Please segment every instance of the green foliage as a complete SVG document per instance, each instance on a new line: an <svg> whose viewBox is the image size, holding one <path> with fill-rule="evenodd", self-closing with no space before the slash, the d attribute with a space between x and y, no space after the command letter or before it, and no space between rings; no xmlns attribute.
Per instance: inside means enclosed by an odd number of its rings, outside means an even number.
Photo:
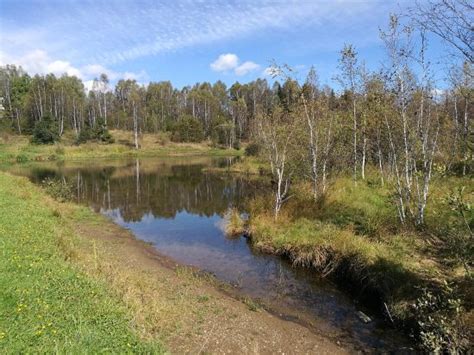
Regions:
<svg viewBox="0 0 474 355"><path fill-rule="evenodd" d="M41 120L36 123L33 132L32 143L37 144L52 144L59 140L58 126L54 120L48 115L46 115Z"/></svg>
<svg viewBox="0 0 474 355"><path fill-rule="evenodd" d="M18 154L15 159L17 163L24 163L28 161L28 156L22 153L20 154Z"/></svg>
<svg viewBox="0 0 474 355"><path fill-rule="evenodd" d="M175 142L201 142L204 138L204 130L201 122L197 119L189 115L183 115L178 121L172 128L172 134L171 139Z"/></svg>
<svg viewBox="0 0 474 355"><path fill-rule="evenodd" d="M461 306L461 300L455 296L454 289L445 282L439 290L435 291L431 291L424 289L422 295L418 298L413 306L416 318L418 320L420 344L423 349L429 353L444 353L457 354L467 350L468 343L466 331L462 325L461 317L463 310Z"/></svg>
<svg viewBox="0 0 474 355"><path fill-rule="evenodd" d="M259 152L260 154L261 147L258 143L252 142L245 148L245 155L248 156L258 156Z"/></svg>
<svg viewBox="0 0 474 355"><path fill-rule="evenodd" d="M214 146L220 146L231 147L237 149L237 145L235 133L235 125L229 120L222 116L220 116L213 120L211 127L211 138Z"/></svg>
<svg viewBox="0 0 474 355"><path fill-rule="evenodd" d="M474 212L470 203L466 199L464 186L460 187L449 195L446 201L448 205L455 214L456 218L452 220L448 227L447 233L447 246L449 251L454 254L456 261L463 265L468 273L469 275L471 272L472 260L474 253L474 236L473 232L474 224Z"/></svg>
<svg viewBox="0 0 474 355"><path fill-rule="evenodd" d="M85 143L89 141L96 141L109 144L114 143L114 139L108 130L103 119L98 119L94 127L84 127L80 132L76 140L76 144L81 144Z"/></svg>
<svg viewBox="0 0 474 355"><path fill-rule="evenodd" d="M65 179L54 179L48 178L42 181L42 185L46 192L55 199L61 202L72 200L74 195L72 185L68 183Z"/></svg>

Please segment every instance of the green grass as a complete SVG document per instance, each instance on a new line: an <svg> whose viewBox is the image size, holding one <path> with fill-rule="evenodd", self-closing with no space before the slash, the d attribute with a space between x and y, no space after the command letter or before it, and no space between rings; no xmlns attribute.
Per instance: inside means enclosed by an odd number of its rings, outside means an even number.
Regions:
<svg viewBox="0 0 474 355"><path fill-rule="evenodd" d="M270 172L269 165L254 157L250 157L246 156L240 160L233 164L226 167L214 167L203 169L206 171L216 173L239 174L245 175L249 177L258 176L268 176Z"/></svg>
<svg viewBox="0 0 474 355"><path fill-rule="evenodd" d="M147 156L186 156L195 155L218 156L235 156L242 155L244 151L242 150L216 148L211 146L207 142L199 143L175 143L163 139L162 135L148 134L144 134L140 140L141 148L137 150L133 148L130 132L120 131L111 131L112 136L115 138L116 143L110 144L105 144L90 142L79 145L74 145L74 140L70 132L65 135L61 142L51 145L38 145L30 144L30 136L12 136L6 135L0 138L0 163L24 163L30 161L78 160L94 158L146 157Z"/></svg>
<svg viewBox="0 0 474 355"><path fill-rule="evenodd" d="M70 232L61 222L60 212L53 209L42 199L42 194L25 179L0 173L0 353L96 353L100 352L117 353L136 353L163 352L161 345L155 342L146 342L140 339L131 326L131 319L126 309L108 289L106 285L82 273L67 261L60 248L61 236Z"/></svg>
<svg viewBox="0 0 474 355"><path fill-rule="evenodd" d="M460 218L447 204L448 195L461 186L466 186L466 200L472 203L474 196L471 178L437 176L433 180L426 218L427 224L422 230L409 225L403 226L398 223L396 210L389 185L381 186L377 179L369 177L366 181L358 181L356 187L350 177L338 177L331 182L328 192L317 201L313 200L309 184L297 183L292 189L292 197L281 211L279 218L275 220L271 210L272 196L256 197L250 204L250 219L248 227L253 245L259 250L288 257L293 263L315 269L322 273L343 281L348 281L361 293L375 294L388 305L393 317L401 324L412 324L417 321L411 306L421 294L423 286L436 292L442 288L445 281L453 285L459 285L457 295L466 309L465 314L473 314L467 295L472 288L462 286L469 282L469 274L452 256L453 234L467 232L453 228L462 225L455 220ZM472 224L473 216L468 216Z"/></svg>

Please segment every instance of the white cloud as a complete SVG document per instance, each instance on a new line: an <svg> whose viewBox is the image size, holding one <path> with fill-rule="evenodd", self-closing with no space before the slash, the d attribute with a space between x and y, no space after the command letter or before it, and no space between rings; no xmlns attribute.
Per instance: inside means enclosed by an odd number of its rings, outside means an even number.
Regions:
<svg viewBox="0 0 474 355"><path fill-rule="evenodd" d="M72 76L76 76L82 79L83 77L81 70L72 65L70 62L62 60L55 60L50 57L46 51L37 49L24 54L26 55L18 57L13 57L9 56L4 53L1 53L0 58L0 65L12 64L20 66L26 71L31 74L43 74L52 73L58 76L65 74Z"/></svg>
<svg viewBox="0 0 474 355"><path fill-rule="evenodd" d="M231 70L237 67L238 65L239 59L237 55L230 53L226 53L228 54L221 54L214 62L210 64L211 69L215 71L220 72Z"/></svg>
<svg viewBox="0 0 474 355"><path fill-rule="evenodd" d="M60 60L57 60L47 64L46 68L46 73L54 73L55 75L59 75L66 74L70 76L75 76L79 78L82 78L82 74L80 70L72 66L69 62Z"/></svg>
<svg viewBox="0 0 474 355"><path fill-rule="evenodd" d="M230 53L225 54L221 54L215 61L210 64L211 70L218 72L229 72L232 70L235 75L242 76L260 68L260 66L252 61L246 61L240 65L240 59L236 54Z"/></svg>
<svg viewBox="0 0 474 355"><path fill-rule="evenodd" d="M94 80L90 79L92 80L89 80L83 81L84 87L87 92L91 90L92 90L94 84Z"/></svg>
<svg viewBox="0 0 474 355"><path fill-rule="evenodd" d="M103 73L107 75L109 80L114 81L121 79L134 79L143 83L149 80L148 74L143 70L137 73L133 72L117 72L98 64L90 64L77 68L68 61L57 59L52 59L46 51L37 49L18 57L13 57L9 56L3 52L0 52L0 65L13 64L21 67L31 75L40 74L47 74L52 73L58 76L65 74L71 76L75 76L82 80L86 89L89 90L93 87L93 79L97 78Z"/></svg>
<svg viewBox="0 0 474 355"><path fill-rule="evenodd" d="M258 69L260 68L260 65L257 64L251 61L247 61L245 62L237 67L236 67L234 71L236 75L241 76L248 74L248 73Z"/></svg>

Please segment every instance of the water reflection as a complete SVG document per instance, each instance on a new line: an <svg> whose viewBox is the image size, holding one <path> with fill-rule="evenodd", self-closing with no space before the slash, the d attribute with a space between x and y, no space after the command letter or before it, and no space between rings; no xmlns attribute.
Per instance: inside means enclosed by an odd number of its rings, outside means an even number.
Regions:
<svg viewBox="0 0 474 355"><path fill-rule="evenodd" d="M232 205L244 211L246 198L253 196L264 188L241 177L218 175L201 171L205 167L232 164L232 159L190 158L161 158L123 161L97 161L93 163L41 164L26 168L16 167L14 172L29 176L34 181L39 182L48 177L65 178L74 185L77 201L91 206L94 210L107 216L116 223L129 229L139 238L152 244L162 253L178 261L213 273L220 279L230 282L240 288L245 294L261 299L275 311L291 318L298 318L341 339L367 347L395 349L400 338L390 338L395 335L386 331L378 321L363 325L356 315L357 309L352 300L326 281L318 279L315 273L293 268L284 260L278 257L260 254L252 250L244 238L227 239L222 230L225 214Z"/></svg>

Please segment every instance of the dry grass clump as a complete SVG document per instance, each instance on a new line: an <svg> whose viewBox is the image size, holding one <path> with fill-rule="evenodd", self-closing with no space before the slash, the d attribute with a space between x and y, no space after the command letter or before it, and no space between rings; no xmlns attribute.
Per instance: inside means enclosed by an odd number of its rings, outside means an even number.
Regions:
<svg viewBox="0 0 474 355"><path fill-rule="evenodd" d="M240 236L246 232L246 223L239 212L236 208L230 208L227 212L224 217L225 222L225 226L224 230L227 237L236 237Z"/></svg>

